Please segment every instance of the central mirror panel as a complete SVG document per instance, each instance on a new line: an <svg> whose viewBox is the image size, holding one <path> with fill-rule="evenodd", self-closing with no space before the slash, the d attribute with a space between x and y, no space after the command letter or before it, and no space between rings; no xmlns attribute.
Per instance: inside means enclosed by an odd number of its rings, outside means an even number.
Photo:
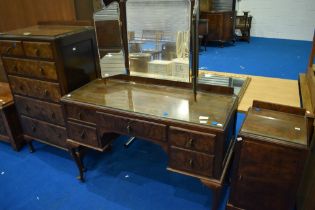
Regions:
<svg viewBox="0 0 315 210"><path fill-rule="evenodd" d="M190 65L189 61L190 53L190 36L191 4L190 0L164 0L160 1L152 0L128 0L126 4L127 22L127 30L129 57L129 64L130 74L134 76L140 76L161 79L190 82Z"/></svg>

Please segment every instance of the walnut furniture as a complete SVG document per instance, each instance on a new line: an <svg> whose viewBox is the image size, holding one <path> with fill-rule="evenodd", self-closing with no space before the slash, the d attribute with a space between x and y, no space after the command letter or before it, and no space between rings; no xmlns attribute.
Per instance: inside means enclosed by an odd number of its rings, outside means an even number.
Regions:
<svg viewBox="0 0 315 210"><path fill-rule="evenodd" d="M14 98L15 104L23 130L24 137L29 144L31 152L33 151L32 140L37 140L63 149L67 149L66 142L66 136L65 121L61 106L59 102L60 97L94 79L97 77L98 64L95 37L93 27L77 26L47 25L37 25L4 33L0 35L0 53Z"/></svg>
<svg viewBox="0 0 315 210"><path fill-rule="evenodd" d="M83 180L84 167L81 158L77 152L81 147L85 147L100 151L104 151L109 148L117 134L126 135L143 139L159 145L164 149L169 158L168 170L198 178L207 186L214 189L214 198L213 209L217 208L220 194L232 154L237 104L237 96L233 95L233 89L228 87L198 85L197 100L194 100L191 83L187 83L153 79L123 75L118 75L104 79L95 80L63 97L61 100L64 106L67 123L67 140L80 172L79 180Z"/></svg>
<svg viewBox="0 0 315 210"><path fill-rule="evenodd" d="M22 131L14 104L12 95L8 83L6 83L0 82L0 141L3 141L8 143L11 144L12 148L17 151L24 145L24 141Z"/></svg>

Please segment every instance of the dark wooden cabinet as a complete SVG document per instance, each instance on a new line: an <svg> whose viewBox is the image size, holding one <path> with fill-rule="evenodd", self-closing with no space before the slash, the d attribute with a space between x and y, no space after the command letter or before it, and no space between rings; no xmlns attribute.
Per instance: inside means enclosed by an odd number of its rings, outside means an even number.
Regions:
<svg viewBox="0 0 315 210"><path fill-rule="evenodd" d="M0 141L6 142L10 144L11 144L12 148L18 151L24 144L24 141L22 131L16 110L15 105L14 107L13 97L10 90L9 85L10 84L6 83L0 82Z"/></svg>
<svg viewBox="0 0 315 210"><path fill-rule="evenodd" d="M235 37L234 36L234 30L235 12L233 11L211 11L207 12L202 12L201 14L201 18L203 19L207 19L208 21L208 33L207 40L208 42L215 41L223 43L233 41Z"/></svg>
<svg viewBox="0 0 315 210"><path fill-rule="evenodd" d="M46 25L38 25L31 27L7 32L0 35L0 50L3 63L15 101L25 139L30 142L34 139L45 143L65 149L66 147L66 136L65 121L62 108L59 102L62 96L75 89L98 77L99 73L99 68L94 29L92 27L78 26Z"/></svg>
<svg viewBox="0 0 315 210"><path fill-rule="evenodd" d="M231 188L231 193L229 201L227 205L228 210L291 210L295 207L297 190L301 180L305 163L310 151L309 142L309 124L312 120L305 116L305 110L297 108L291 108L268 103L254 102L253 107L249 109L245 120L240 132L236 146Z"/></svg>

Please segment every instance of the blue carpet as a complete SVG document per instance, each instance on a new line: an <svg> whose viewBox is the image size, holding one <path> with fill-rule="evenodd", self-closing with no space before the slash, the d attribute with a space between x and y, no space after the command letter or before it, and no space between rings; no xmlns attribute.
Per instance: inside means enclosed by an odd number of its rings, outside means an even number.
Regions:
<svg viewBox="0 0 315 210"><path fill-rule="evenodd" d="M306 71L309 57L311 50L312 43L308 41L296 41L280 39L258 38L253 36L251 43L243 42L236 42L235 46L231 45L227 45L223 48L217 47L215 44L214 47L207 47L207 51L202 51L200 54L200 68L224 72L244 74L289 79L298 79L298 74Z"/></svg>
<svg viewBox="0 0 315 210"><path fill-rule="evenodd" d="M167 171L167 157L163 150L158 146L142 140L138 140L127 150L122 147L127 137L121 137L113 144L113 151L108 153L101 153L89 150L84 161L88 169L86 176L86 183L81 183L76 180L77 170L69 154L63 151L38 143L34 144L37 150L31 155L25 147L19 152L14 152L8 144L0 143L0 210L66 210L70 209L83 210L166 210L170 209L191 210L208 210L212 203L212 192L196 179ZM235 47L216 48L208 47L207 52L201 53L201 66L214 70L265 76L295 79L298 73L305 70L310 48L310 42L264 39L254 38L251 44L238 42ZM245 114L237 114L237 130L239 130L244 118ZM224 209L229 190L227 186L224 194L220 209Z"/></svg>

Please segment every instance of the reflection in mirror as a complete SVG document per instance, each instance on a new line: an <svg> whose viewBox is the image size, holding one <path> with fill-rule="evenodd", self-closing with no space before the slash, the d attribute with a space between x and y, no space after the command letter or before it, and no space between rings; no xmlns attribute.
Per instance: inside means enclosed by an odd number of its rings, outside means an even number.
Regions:
<svg viewBox="0 0 315 210"><path fill-rule="evenodd" d="M315 72L315 55L313 58L313 63L312 67Z"/></svg>
<svg viewBox="0 0 315 210"><path fill-rule="evenodd" d="M103 78L106 77L119 74L126 74L125 62L123 48L121 32L119 23L120 21L119 19L120 15L119 6L117 2L110 3L111 4L99 11L94 14L94 20L96 33L99 52L100 59L101 73Z"/></svg>
<svg viewBox="0 0 315 210"><path fill-rule="evenodd" d="M165 0L161 1L151 0L128 0L126 5L127 19L127 23L130 72L131 75L141 76L155 78L189 82L189 69L190 23L191 5L190 0Z"/></svg>

